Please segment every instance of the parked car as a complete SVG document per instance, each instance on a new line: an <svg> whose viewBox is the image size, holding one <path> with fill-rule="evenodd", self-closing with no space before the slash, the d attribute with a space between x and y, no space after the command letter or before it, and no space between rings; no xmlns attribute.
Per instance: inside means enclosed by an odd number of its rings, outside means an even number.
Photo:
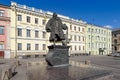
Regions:
<svg viewBox="0 0 120 80"><path fill-rule="evenodd" d="M112 55L110 56L116 57L120 57L120 52L115 52L110 54Z"/></svg>

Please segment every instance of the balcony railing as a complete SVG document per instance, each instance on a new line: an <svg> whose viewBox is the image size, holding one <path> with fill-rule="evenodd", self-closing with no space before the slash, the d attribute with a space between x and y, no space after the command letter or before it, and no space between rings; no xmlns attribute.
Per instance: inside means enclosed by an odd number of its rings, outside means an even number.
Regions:
<svg viewBox="0 0 120 80"><path fill-rule="evenodd" d="M33 11L39 13L45 13L47 12L40 9L36 9L33 7L29 7L25 5L23 5L17 4L17 7L20 8L25 9L31 11Z"/></svg>

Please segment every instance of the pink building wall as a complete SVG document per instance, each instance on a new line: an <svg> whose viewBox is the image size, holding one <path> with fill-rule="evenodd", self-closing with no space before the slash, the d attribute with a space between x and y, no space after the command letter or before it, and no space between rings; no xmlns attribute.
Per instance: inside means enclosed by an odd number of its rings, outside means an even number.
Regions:
<svg viewBox="0 0 120 80"><path fill-rule="evenodd" d="M4 44L4 49L7 49L7 46L8 42L7 44L8 40L7 42L8 38L7 38L9 34L8 31L9 26L10 28L10 19L9 14L10 16L9 11L9 7L2 5L0 5L0 10L4 10L4 16L0 16L0 26L4 26L4 34L1 35L0 33L0 42L3 42Z"/></svg>

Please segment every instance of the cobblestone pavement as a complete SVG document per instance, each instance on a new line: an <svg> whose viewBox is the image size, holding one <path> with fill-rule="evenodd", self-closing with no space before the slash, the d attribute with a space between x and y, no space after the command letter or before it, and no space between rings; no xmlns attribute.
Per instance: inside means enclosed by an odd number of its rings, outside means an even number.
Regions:
<svg viewBox="0 0 120 80"><path fill-rule="evenodd" d="M70 60L73 60L78 62L85 63L86 60L90 61L92 65L93 65L100 67L104 67L102 68L112 70L115 75L114 79L112 80L120 80L120 58L116 58L108 56L78 56L74 57L70 57ZM37 62L44 61L44 58L39 58L33 59L35 58L31 59L16 59L21 61L20 62L22 65L17 68L16 71L20 72L16 74L18 75L16 75L12 78L9 80L26 80L26 75L25 77L26 73L27 64L25 64L32 61L32 62L36 61L35 62L39 61ZM11 62L17 60L15 59L3 59L5 60L0 59L0 62Z"/></svg>
<svg viewBox="0 0 120 80"><path fill-rule="evenodd" d="M20 63L21 65L16 68L16 70L17 74L9 80L27 80L26 77L27 63L32 62L39 62L44 60L44 58L33 58L31 59L0 59L0 65L10 63L14 63L16 61L20 61Z"/></svg>
<svg viewBox="0 0 120 80"><path fill-rule="evenodd" d="M71 60L78 61L83 63L87 60L91 62L91 64L95 65L96 66L102 67L102 68L111 70L115 75L113 80L120 80L120 57L116 57L106 56L77 56L75 57L71 57Z"/></svg>

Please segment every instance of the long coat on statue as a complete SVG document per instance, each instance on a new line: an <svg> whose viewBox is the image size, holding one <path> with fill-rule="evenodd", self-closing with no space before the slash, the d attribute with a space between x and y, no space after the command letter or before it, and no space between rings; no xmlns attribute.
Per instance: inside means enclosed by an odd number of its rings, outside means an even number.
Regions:
<svg viewBox="0 0 120 80"><path fill-rule="evenodd" d="M65 31L67 28L68 27L64 24L62 24L62 22L60 18L56 16L58 15L56 14L54 15L53 13L53 16L48 22L46 26L46 31L49 32L50 32L50 37L49 41L51 42L56 41L54 42L65 40L65 36L63 32L63 28Z"/></svg>

